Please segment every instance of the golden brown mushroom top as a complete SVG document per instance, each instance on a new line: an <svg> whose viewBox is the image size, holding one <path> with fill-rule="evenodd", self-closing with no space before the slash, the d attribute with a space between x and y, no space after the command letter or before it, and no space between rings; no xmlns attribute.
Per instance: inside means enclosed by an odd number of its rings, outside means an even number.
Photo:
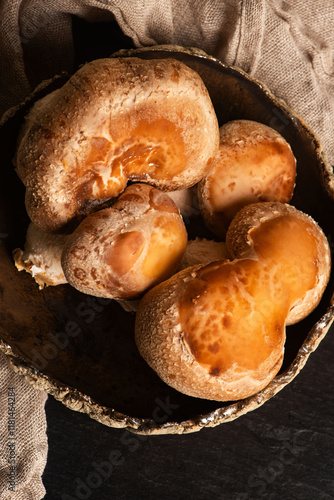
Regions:
<svg viewBox="0 0 334 500"><path fill-rule="evenodd" d="M18 174L26 187L26 207L31 220L47 232L59 231L91 212L100 204L119 195L126 187L128 180L144 182L169 191L188 187L197 183L207 172L209 159L216 153L219 141L218 122L208 93L199 75L181 62L172 59L150 60L129 57L101 59L90 62L81 67L64 86L48 95L36 103L31 110L21 132L15 160Z"/></svg>
<svg viewBox="0 0 334 500"><path fill-rule="evenodd" d="M293 194L296 175L296 161L290 146L284 138L275 130L261 123L249 120L233 120L223 125L220 129L220 141L219 150L211 163L210 170L199 184L198 189L199 202L202 214L207 225L217 236L224 238L229 225L234 216L242 207L251 203L269 201L289 202Z"/></svg>
<svg viewBox="0 0 334 500"><path fill-rule="evenodd" d="M187 232L177 207L167 194L147 184L134 184L128 186L112 207L100 210L86 217L66 240L62 253L61 262L66 279L73 286L84 293L101 297L121 299L128 299L139 295L159 282L170 277L175 271L181 260L187 245Z"/></svg>
<svg viewBox="0 0 334 500"><path fill-rule="evenodd" d="M301 320L317 306L328 282L330 271L330 251L325 235L313 219L289 205L269 202L254 204L246 207L237 214L227 235L227 246L234 260L217 261L205 266L199 265L186 269L154 288L145 295L139 306L136 322L136 342L143 357L165 382L180 391L193 396L224 401L248 397L265 387L278 371L283 360L286 324Z"/></svg>

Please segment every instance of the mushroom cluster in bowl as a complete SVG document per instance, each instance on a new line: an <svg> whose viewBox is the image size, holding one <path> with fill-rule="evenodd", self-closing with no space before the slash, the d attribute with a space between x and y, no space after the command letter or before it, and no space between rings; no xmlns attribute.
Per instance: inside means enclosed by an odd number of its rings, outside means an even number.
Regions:
<svg viewBox="0 0 334 500"><path fill-rule="evenodd" d="M102 423L140 433L185 433L229 421L262 405L296 376L329 328L333 318L329 238L333 231L333 204L332 173L314 133L283 101L276 99L264 85L238 69L227 66L200 51L172 46L157 47L119 52L108 61L92 63L95 73L85 74L88 66L82 68L83 80L63 74L41 85L23 104L5 115L1 125L1 140L4 157L1 196L1 233L8 235L1 242L0 274L2 293L1 348L17 371L71 408L85 412ZM100 103L112 99L105 88L98 89L98 63L115 76L116 94L113 113ZM66 106L70 97L63 89L72 88L71 112ZM111 183L104 166L118 175ZM123 67L118 73L109 68L117 64ZM131 94L139 80L141 91ZM96 105L88 96L95 91ZM52 99L57 112L52 116ZM86 111L82 102L91 103ZM166 80L172 90L165 91Z"/></svg>

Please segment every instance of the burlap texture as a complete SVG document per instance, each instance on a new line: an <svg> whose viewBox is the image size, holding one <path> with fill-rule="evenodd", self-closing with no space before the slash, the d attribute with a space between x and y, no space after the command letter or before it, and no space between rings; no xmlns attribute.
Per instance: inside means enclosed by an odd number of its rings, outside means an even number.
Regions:
<svg viewBox="0 0 334 500"><path fill-rule="evenodd" d="M314 0L307 2L300 0L206 0L81 0L2 0L0 7L1 28L0 35L0 114L23 99L40 81L64 70L72 71L74 62L71 15L76 15L86 20L97 21L107 21L115 18L125 34L132 38L136 46L143 46L169 43L200 48L229 64L240 67L265 83L277 97L283 98L310 126L319 136L329 160L334 163L334 136L332 132L332 121L334 114L333 50L334 46L334 0ZM46 396L29 389L25 383L9 372L5 364L1 362L1 415L7 415L7 396L8 384L16 387L18 400L17 425L20 432L17 436L20 453L17 464L21 473L17 475L18 487L23 491L32 492L24 496L12 495L7 498L41 498L44 492L42 482L36 478L43 469L47 454L45 440L41 434L45 428L43 409ZM1 463L0 480L2 491L6 485L6 456ZM4 420L1 437L2 443L6 443L6 429Z"/></svg>
<svg viewBox="0 0 334 500"><path fill-rule="evenodd" d="M47 451L46 421L44 407L46 399L46 393L35 389L31 386L10 368L3 356L0 356L0 409L1 413L0 424L0 441L1 445L0 464L0 499L5 500L33 500L43 498L45 492L41 477L46 463Z"/></svg>

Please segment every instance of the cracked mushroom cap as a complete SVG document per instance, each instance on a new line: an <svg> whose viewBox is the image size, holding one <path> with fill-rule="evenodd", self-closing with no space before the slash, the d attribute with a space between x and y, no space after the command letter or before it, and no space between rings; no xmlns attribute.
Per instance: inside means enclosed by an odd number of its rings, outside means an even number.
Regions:
<svg viewBox="0 0 334 500"><path fill-rule="evenodd" d="M217 119L208 93L199 75L181 62L172 59L144 60L133 57L94 60L84 65L72 76L66 84L35 103L27 117L20 134L15 160L17 172L26 187L26 207L30 219L43 230L51 232L71 230L83 217L92 212L105 201L116 198L126 188L128 180L148 183L166 191L184 189L197 183L208 172L208 160L217 153L219 141L219 131Z"/></svg>
<svg viewBox="0 0 334 500"><path fill-rule="evenodd" d="M289 202L293 194L296 175L296 161L290 146L286 140L275 130L263 124L249 120L234 120L223 125L220 129L220 140L219 151L211 163L210 172L198 183L198 195L201 212L208 228L221 238L225 238L228 227L235 214L244 206L251 203L269 201Z"/></svg>
<svg viewBox="0 0 334 500"><path fill-rule="evenodd" d="M86 217L72 234L68 236L62 252L61 261L64 274L69 284L80 291L93 296L117 299L129 299L137 296L174 273L182 258L187 245L187 233L178 209L168 195L151 186L144 184L133 184L127 188L111 208L103 209Z"/></svg>
<svg viewBox="0 0 334 500"><path fill-rule="evenodd" d="M153 370L168 384L177 390L190 396L221 401L239 400L253 395L265 387L279 371L284 357L285 329L288 319L292 322L306 316L318 303L328 281L330 269L330 255L327 240L319 227L311 218L284 204L259 204L244 208L237 216L237 220L229 236L229 252L238 257L231 261L217 261L207 265L198 265L184 270L150 290L140 302L136 317L135 338L140 353Z"/></svg>

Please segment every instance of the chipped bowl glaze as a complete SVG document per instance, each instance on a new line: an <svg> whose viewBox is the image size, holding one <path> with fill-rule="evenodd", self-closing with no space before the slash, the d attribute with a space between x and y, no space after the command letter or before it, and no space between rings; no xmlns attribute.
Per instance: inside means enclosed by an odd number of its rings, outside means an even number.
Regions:
<svg viewBox="0 0 334 500"><path fill-rule="evenodd" d="M15 173L12 161L18 131L25 113L36 100L65 83L69 76L61 74L39 86L26 101L3 116L0 126L0 137L2 153L0 195L0 349L13 367L35 387L45 390L73 410L83 412L103 424L141 434L179 434L192 432L231 421L261 406L294 379L326 334L334 318L333 290L334 286L333 273L321 303L309 317L294 326L288 327L284 363L279 373L266 388L250 398L226 404L188 397L166 386L140 357L134 342L134 315L126 312L114 301L99 299L82 294L67 285L39 289L29 274L17 271L13 264L12 249L23 246L28 220L24 205L24 187ZM331 242L334 234L334 185L332 168L327 163L319 141L305 123L283 102L275 97L265 85L236 68L227 66L197 49L186 49L174 46L157 46L152 48L134 49L117 52L122 56L136 56L149 59L171 57L181 60L199 73L208 89L220 124L233 119L252 119L268 125L280 132L291 145L297 160L297 182L292 204L312 216L320 225ZM194 218L188 228L191 236L209 236L199 216Z"/></svg>

